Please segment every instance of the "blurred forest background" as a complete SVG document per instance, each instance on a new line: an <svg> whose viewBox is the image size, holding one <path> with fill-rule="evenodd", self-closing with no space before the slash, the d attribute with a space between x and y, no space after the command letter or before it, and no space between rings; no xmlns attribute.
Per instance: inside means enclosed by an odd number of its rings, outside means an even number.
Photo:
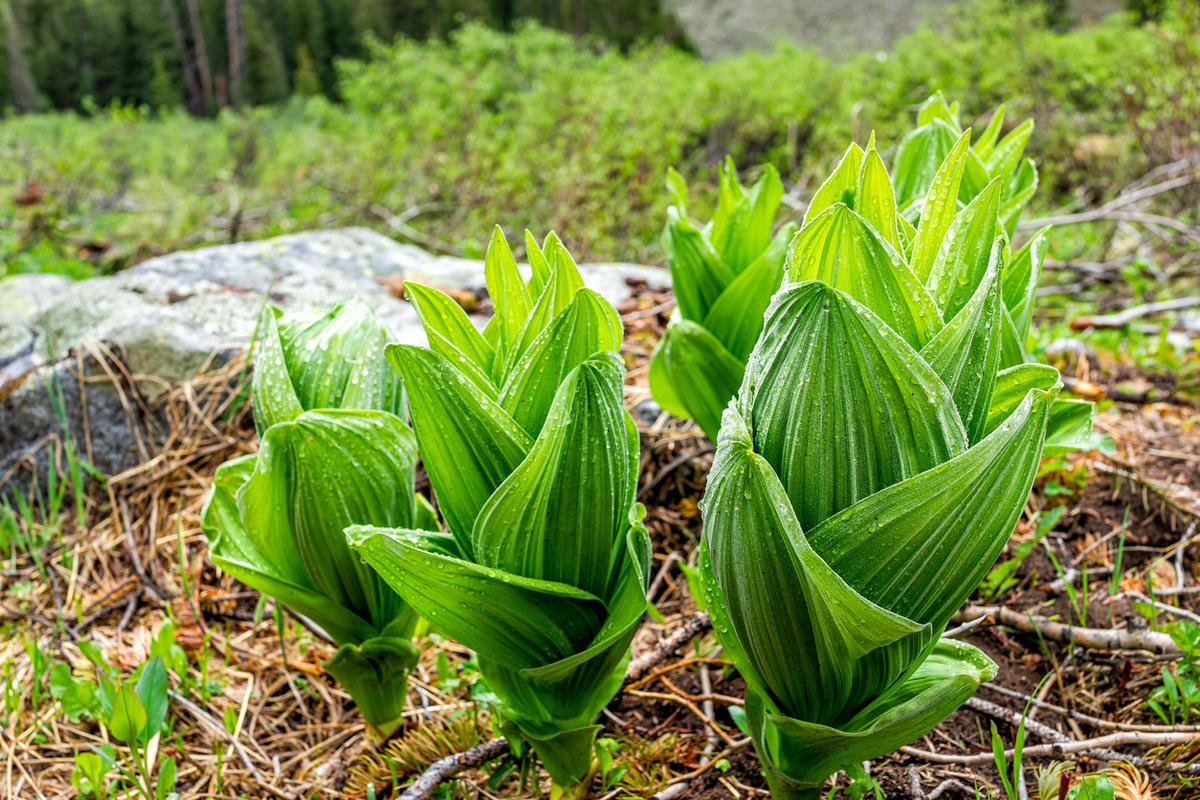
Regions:
<svg viewBox="0 0 1200 800"><path fill-rule="evenodd" d="M165 251L321 227L366 225L435 251L477 256L493 222L510 231L557 229L582 260L662 261L657 242L666 202L662 174L672 164L711 193L716 162L731 153L749 180L763 164L775 164L798 199L832 164L852 135L861 142L874 130L889 147L912 123L917 105L937 89L961 101L964 125L1007 99L1011 120L1033 115L1038 126L1030 149L1042 169L1041 210L1083 208L1155 167L1200 153L1200 17L1195 0L1137 0L1097 24L1082 24L1067 0L969 0L937 5L885 50L860 52L796 43L709 60L699 58L673 13L656 2L621 0L0 0L0 108L0 274L49 270L79 277L107 273Z"/></svg>

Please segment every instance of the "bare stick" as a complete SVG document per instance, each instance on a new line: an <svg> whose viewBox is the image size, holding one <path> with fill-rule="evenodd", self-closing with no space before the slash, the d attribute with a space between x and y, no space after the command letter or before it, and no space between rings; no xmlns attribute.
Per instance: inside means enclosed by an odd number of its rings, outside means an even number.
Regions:
<svg viewBox="0 0 1200 800"><path fill-rule="evenodd" d="M1135 745L1151 747L1192 744L1199 738L1193 733L1168 732L1156 733L1125 731L1085 740L1058 742L1023 748L1023 758L1049 757L1060 758L1079 753L1099 754L1110 748L1123 745ZM910 747L902 747L902 752L934 763L968 765L994 764L995 758L991 752L969 755L944 754L925 751ZM1128 760L1141 766L1169 771L1200 773L1200 764L1185 764L1177 762L1162 764L1149 759L1121 754L1116 759ZM1015 750L1008 750L1005 757L1013 758ZM1109 760L1103 756L1097 756L1103 760Z"/></svg>
<svg viewBox="0 0 1200 800"><path fill-rule="evenodd" d="M1023 632L1040 634L1044 638L1102 651L1145 650L1158 654L1179 655L1180 649L1167 634L1151 631L1114 630L1078 627L1039 616L1023 613L1001 606L985 606L967 605L953 616L953 621L958 622L972 621L981 616L990 616L997 624Z"/></svg>
<svg viewBox="0 0 1200 800"><path fill-rule="evenodd" d="M655 666L695 637L711 629L711 621L707 611L698 613L687 620L682 627L662 640L648 652L630 662L622 686L624 688L640 679Z"/></svg>
<svg viewBox="0 0 1200 800"><path fill-rule="evenodd" d="M464 771L478 767L488 762L506 755L511 751L508 740L502 737L484 743L460 753L445 757L436 761L428 768L400 795L398 800L428 800L436 789L442 782L459 774Z"/></svg>

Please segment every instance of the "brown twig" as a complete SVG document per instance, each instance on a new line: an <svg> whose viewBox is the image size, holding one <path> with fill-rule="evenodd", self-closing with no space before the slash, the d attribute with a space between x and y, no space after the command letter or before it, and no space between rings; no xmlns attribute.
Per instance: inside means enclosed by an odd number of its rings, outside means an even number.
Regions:
<svg viewBox="0 0 1200 800"><path fill-rule="evenodd" d="M398 800L428 800L442 782L454 777L464 771L478 767L488 762L507 755L511 750L507 739L501 737L481 744L462 752L437 760L428 768L399 796Z"/></svg>
<svg viewBox="0 0 1200 800"><path fill-rule="evenodd" d="M630 662L622 685L623 689L636 682L667 657L695 637L711 629L711 622L708 612L702 611L689 618L680 628L662 640L648 652Z"/></svg>
<svg viewBox="0 0 1200 800"><path fill-rule="evenodd" d="M1179 648L1167 634L1151 631L1098 629L1080 627L1051 620L1045 617L1023 613L1001 606L985 606L967 605L952 617L954 622L965 622L972 621L981 616L990 616L997 624L1027 633L1036 633L1044 638L1102 651L1145 650L1158 654L1176 655L1180 653Z"/></svg>

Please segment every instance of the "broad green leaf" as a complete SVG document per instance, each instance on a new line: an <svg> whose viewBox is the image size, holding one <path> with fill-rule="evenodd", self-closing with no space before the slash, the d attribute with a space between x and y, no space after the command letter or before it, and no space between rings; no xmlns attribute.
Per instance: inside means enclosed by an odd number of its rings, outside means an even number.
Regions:
<svg viewBox="0 0 1200 800"><path fill-rule="evenodd" d="M821 523L807 534L812 547L847 583L866 598L905 617L941 629L983 578L1012 532L1037 472L1053 393L1033 389L1019 408L992 433L960 456L874 494Z"/></svg>
<svg viewBox="0 0 1200 800"><path fill-rule="evenodd" d="M478 563L530 578L566 583L603 598L609 585L612 553L628 526L628 510L633 502L633 476L637 453L628 449L624 408L622 403L623 365L616 353L595 353L572 369L559 385L541 431L524 461L505 479L479 511L472 533L472 551Z"/></svg>
<svg viewBox="0 0 1200 800"><path fill-rule="evenodd" d="M743 362L749 355L762 329L763 317L771 297L778 289L783 277L783 265L789 244L796 233L796 227L791 223L784 225L761 254L735 278L714 303L703 323L703 327L714 334L734 357Z"/></svg>
<svg viewBox="0 0 1200 800"><path fill-rule="evenodd" d="M1005 113L1005 105L1002 104L995 109L987 126L973 146L973 150L980 160L986 162L990 157L993 151L1003 124Z"/></svg>
<svg viewBox="0 0 1200 800"><path fill-rule="evenodd" d="M146 714L146 721L142 731L141 740L147 740L161 729L168 710L169 700L166 668L161 657L156 656L145 663L135 688L135 692Z"/></svg>
<svg viewBox="0 0 1200 800"><path fill-rule="evenodd" d="M527 578L458 558L447 552L446 537L419 531L354 526L346 530L347 540L354 549L431 624L479 654L515 669L535 667L570 656L590 642L604 620L605 611L602 599L566 584Z"/></svg>
<svg viewBox="0 0 1200 800"><path fill-rule="evenodd" d="M399 413L399 391L394 376L381 369L381 356L388 334L381 320L367 304L358 298L353 298L312 319L283 320L278 327L288 375L303 409L340 408L378 409L394 413Z"/></svg>
<svg viewBox="0 0 1200 800"><path fill-rule="evenodd" d="M680 417L694 419L711 441L715 440L720 424L721 413L740 385L744 370L744 364L734 356L704 327L686 320L678 320L671 325L652 356L649 371L650 385L656 399L664 409Z"/></svg>
<svg viewBox="0 0 1200 800"><path fill-rule="evenodd" d="M470 554L470 533L479 510L504 479L526 456L533 440L497 403L484 395L445 358L426 349L407 345L390 345L386 351L387 359L401 375L410 397L410 411L421 458L437 497L444 519L464 552Z"/></svg>
<svg viewBox="0 0 1200 800"><path fill-rule="evenodd" d="M1001 207L1000 212L1001 219L1006 231L1010 237L1014 234L1018 218L1038 187L1038 177L1036 168L1032 160L1026 158L1022 163L1013 181L1006 192L1006 197Z"/></svg>
<svg viewBox="0 0 1200 800"><path fill-rule="evenodd" d="M675 207L678 209L681 216L686 217L688 192L686 181L673 167L668 167L665 182L668 193Z"/></svg>
<svg viewBox="0 0 1200 800"><path fill-rule="evenodd" d="M863 150L855 143L851 143L834 171L818 189L811 200L801 227L805 227L834 204L841 203L851 208L855 208L856 194L859 183L859 178L864 156Z"/></svg>
<svg viewBox="0 0 1200 800"><path fill-rule="evenodd" d="M902 210L912 208L924 215L921 206L930 202L927 196L935 182L940 167L946 166L947 157L962 141L963 131L943 120L934 120L912 131L901 141L894 159L892 173L898 207ZM955 194L951 197L957 197L957 180L955 180Z"/></svg>
<svg viewBox="0 0 1200 800"><path fill-rule="evenodd" d="M750 430L733 407L726 412L716 455L703 502L705 533L713 574L719 586L734 634L756 674L762 677L775 703L792 715L819 721L833 720L858 699L851 696L854 661L877 648L921 630L922 626L868 602L851 588L811 549L775 470L755 449Z"/></svg>
<svg viewBox="0 0 1200 800"><path fill-rule="evenodd" d="M911 264L913 270L922 283L927 282L938 253L956 212L959 187L970 143L970 130L960 136L934 174L923 202L912 253ZM898 154L896 167L898 196L903 197L900 181L902 175L900 156ZM936 128L941 123L933 123Z"/></svg>
<svg viewBox="0 0 1200 800"><path fill-rule="evenodd" d="M120 741L131 744L140 738L141 734L146 729L147 715L135 691L124 685L117 687L114 700L112 714L109 721L108 727L111 734Z"/></svg>
<svg viewBox="0 0 1200 800"><path fill-rule="evenodd" d="M719 218L714 215L710 236L714 248L728 267L736 274L741 272L757 258L768 247L774 222L783 194L783 185L775 168L768 165L762 176L725 216ZM723 174L736 174L732 161L727 159Z"/></svg>
<svg viewBox="0 0 1200 800"><path fill-rule="evenodd" d="M261 550L243 527L236 497L254 470L256 456L250 455L226 462L217 471L212 492L201 513L201 526L209 542L209 556L218 567L238 580L311 619L337 642L360 641L375 634L372 624L352 611L335 605L311 586L294 548L287 540L274 541L274 549Z"/></svg>
<svg viewBox="0 0 1200 800"><path fill-rule="evenodd" d="M860 170L853 208L869 224L878 231L889 244L898 251L902 250L897 221L897 210L895 197L890 178L877 150L872 147L866 153Z"/></svg>
<svg viewBox="0 0 1200 800"><path fill-rule="evenodd" d="M276 422L293 419L305 410L292 384L284 356L277 318L278 311L269 307L264 308L259 320L258 337L253 362L251 399L255 425L260 434Z"/></svg>
<svg viewBox="0 0 1200 800"><path fill-rule="evenodd" d="M1045 455L1051 455L1078 450L1092 449L1093 419L1094 406L1090 401L1075 399L1059 399L1053 404L1047 426Z"/></svg>
<svg viewBox="0 0 1200 800"><path fill-rule="evenodd" d="M951 391L970 444L980 441L987 429L988 415L1000 357L1001 345L1000 311L1002 300L998 251L994 251L992 264L970 300L919 353L931 366Z"/></svg>
<svg viewBox="0 0 1200 800"><path fill-rule="evenodd" d="M827 776L845 767L884 755L925 735L964 703L983 682L995 676L997 667L985 654L970 645L943 639L913 674L877 699L847 723L835 728L774 713L757 693L747 693L746 711L757 750L768 766L768 780L777 796L789 796L782 791L808 789L822 786Z"/></svg>
<svg viewBox="0 0 1200 800"><path fill-rule="evenodd" d="M773 466L805 530L867 496L954 457L967 447L967 439L950 391L930 366L875 315L844 293L818 282L809 282L780 291L772 303L761 340L750 360L736 403L742 416L748 420L757 452Z"/></svg>
<svg viewBox="0 0 1200 800"><path fill-rule="evenodd" d="M985 429L985 435L994 430L1018 408L1030 390L1036 389L1044 391L1057 390L1060 386L1060 375L1055 368L1044 364L1032 363L1022 363L1002 370L997 375L989 407Z"/></svg>
<svg viewBox="0 0 1200 800"><path fill-rule="evenodd" d="M924 346L941 326L941 318L931 297L901 256L874 228L846 205L839 203L828 208L796 236L788 256L788 281L821 281L847 294L866 306L913 347Z"/></svg>
<svg viewBox="0 0 1200 800"><path fill-rule="evenodd" d="M1032 311L1042 266L1048 247L1048 231L1051 229L1047 227L1042 229L1011 257L1005 270L1003 279L1004 295L1004 303L1013 320L1018 336L1023 340L1028 334L1032 319Z"/></svg>
<svg viewBox="0 0 1200 800"><path fill-rule="evenodd" d="M430 287L407 280L404 285L405 293L419 316L431 349L448 359L488 396L495 398L498 390L491 378L491 369L496 357L495 350L476 328L460 305L447 295Z"/></svg>
<svg viewBox="0 0 1200 800"><path fill-rule="evenodd" d="M414 435L397 417L382 412L329 410L307 412L291 422L273 425L262 438L255 469L237 497L246 532L260 553L276 560L282 551L289 551L287 559L298 558L308 585L328 600L382 626L404 610L403 602L348 550L341 530L352 524L411 527L416 510L412 491L416 454ZM295 564L289 564L286 575L294 574Z"/></svg>
<svg viewBox="0 0 1200 800"><path fill-rule="evenodd" d="M1000 184L998 179L992 181L987 188L958 214L951 223L931 268L926 284L945 320L951 319L966 305L983 279L991 261L999 261L1003 249L996 251L997 235L997 216L999 204Z"/></svg>
<svg viewBox="0 0 1200 800"><path fill-rule="evenodd" d="M663 237L663 245L666 252L678 305L684 319L698 322L704 319L712 305L734 278L734 273L715 251L705 235L672 207L668 211L668 219Z"/></svg>
<svg viewBox="0 0 1200 800"><path fill-rule="evenodd" d="M1017 170L1022 158L1027 143L1034 129L1034 120L1026 119L1016 128L1011 131L996 145L994 150L985 161L988 170L991 175L1000 177L1007 183Z"/></svg>
<svg viewBox="0 0 1200 800"><path fill-rule="evenodd" d="M518 271L514 257L498 224L494 229L485 258L485 281L499 321L500 352L514 346L533 306L533 300L528 287Z"/></svg>
<svg viewBox="0 0 1200 800"><path fill-rule="evenodd" d="M516 344L506 353L502 368L496 373L497 383L502 386L507 381L514 366L526 353L533 343L551 323L553 319L564 311L584 286L583 279L571 256L556 238L552 241L548 238L550 277L521 331Z"/></svg>
<svg viewBox="0 0 1200 800"><path fill-rule="evenodd" d="M543 251L530 231L526 229L524 233L527 256L531 267L531 278L527 285L533 297L539 296L550 279L551 270L547 259Z"/></svg>
<svg viewBox="0 0 1200 800"><path fill-rule="evenodd" d="M612 306L598 294L588 289L581 289L576 292L571 302L531 343L510 371L498 398L501 406L532 437L536 437L543 424L560 382L580 364L596 353L619 350L623 333L622 323Z"/></svg>

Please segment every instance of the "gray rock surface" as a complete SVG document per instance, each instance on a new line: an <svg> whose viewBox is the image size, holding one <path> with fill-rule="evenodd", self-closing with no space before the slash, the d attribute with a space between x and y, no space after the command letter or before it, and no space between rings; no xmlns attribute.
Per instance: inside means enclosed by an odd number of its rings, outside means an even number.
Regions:
<svg viewBox="0 0 1200 800"><path fill-rule="evenodd" d="M397 243L371 230L351 228L296 234L272 239L179 252L144 262L117 275L76 282L58 276L22 275L0 279L0 490L24 462L45 468L46 440L63 434L63 416L70 431L83 431L85 410L93 466L108 475L137 464L135 448L142 414L105 377L98 360L86 355L106 351L114 354L128 372L141 398L150 404L166 390L196 374L215 355L219 359L246 347L264 302L276 304L287 314L323 309L357 294L380 313L399 342L423 344L426 339L410 303L396 298L384 283L412 279L447 289L483 289L482 262L431 255L418 247ZM628 278L642 279L659 288L670 284L669 273L664 269L627 264L580 265L586 283L616 304L629 295ZM85 354L82 375L71 352ZM64 399L58 412L52 399L60 390Z"/></svg>

